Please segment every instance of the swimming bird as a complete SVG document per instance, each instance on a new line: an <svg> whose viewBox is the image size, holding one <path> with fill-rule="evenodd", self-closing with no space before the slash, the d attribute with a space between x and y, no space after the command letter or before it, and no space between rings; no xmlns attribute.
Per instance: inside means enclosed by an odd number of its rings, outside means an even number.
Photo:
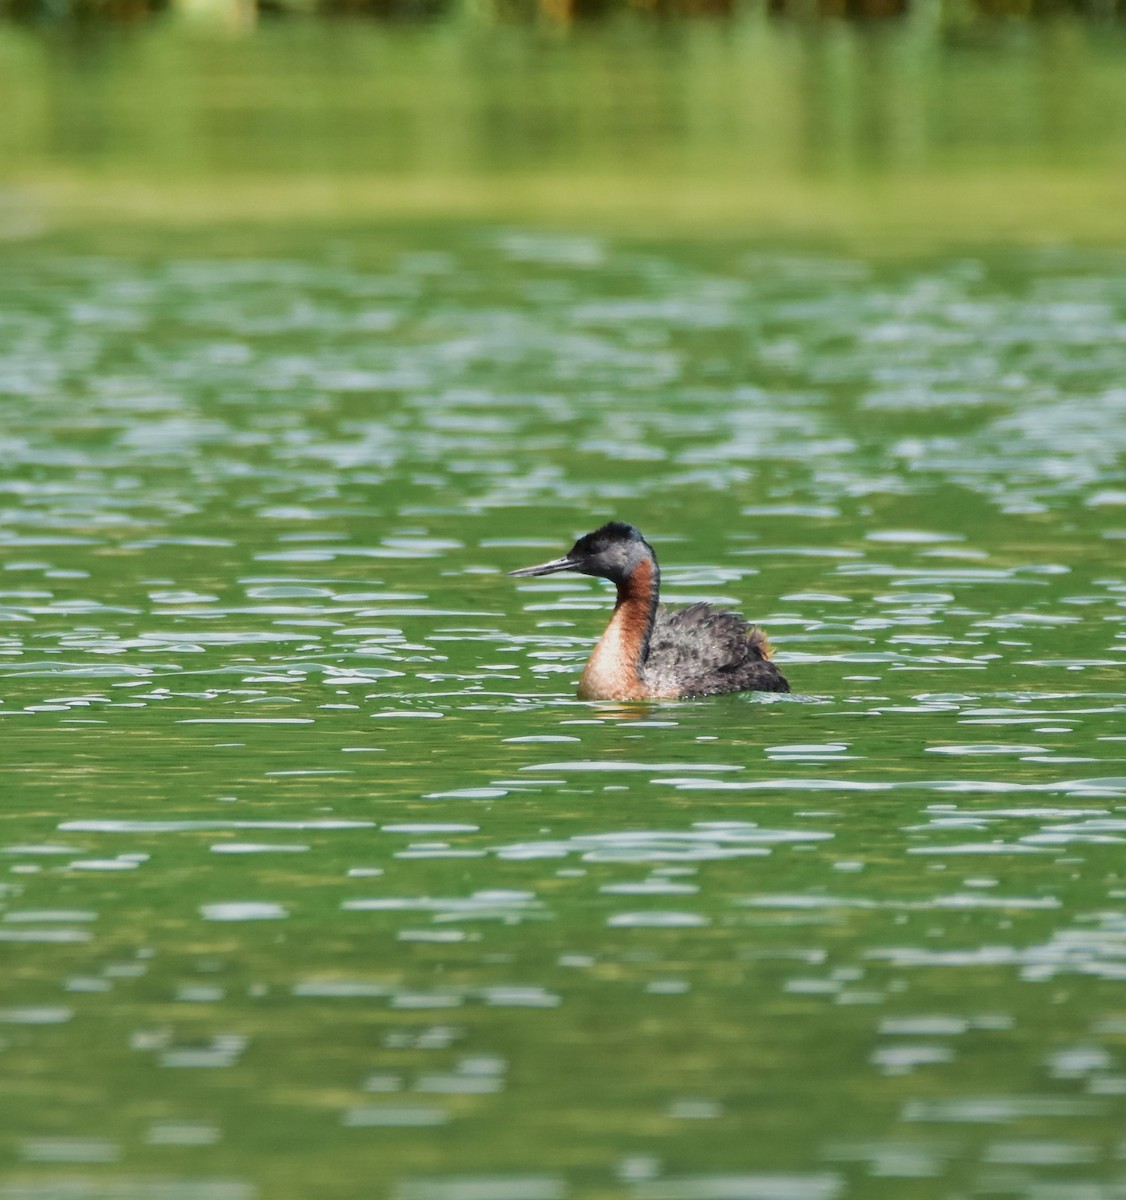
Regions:
<svg viewBox="0 0 1126 1200"><path fill-rule="evenodd" d="M577 693L581 699L623 700L688 698L748 690L789 692L789 684L771 660L771 649L764 632L735 613L718 610L703 602L671 612L659 604L660 573L655 551L634 526L615 520L580 538L566 555L541 564L508 572L515 577L539 576L569 571L606 578L617 586L617 599L611 619L585 667Z"/></svg>

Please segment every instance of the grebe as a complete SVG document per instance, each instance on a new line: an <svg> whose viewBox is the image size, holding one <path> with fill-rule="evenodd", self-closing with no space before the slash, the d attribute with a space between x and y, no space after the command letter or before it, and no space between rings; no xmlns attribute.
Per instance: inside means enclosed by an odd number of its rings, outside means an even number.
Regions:
<svg viewBox="0 0 1126 1200"><path fill-rule="evenodd" d="M580 699L623 700L688 698L748 690L789 692L789 683L770 660L771 650L764 631L731 612L717 610L702 602L671 613L659 604L659 569L655 552L635 527L615 520L580 538L566 555L542 564L508 572L517 577L546 575L568 570L609 579L617 586L617 599L612 618L585 667L578 690Z"/></svg>

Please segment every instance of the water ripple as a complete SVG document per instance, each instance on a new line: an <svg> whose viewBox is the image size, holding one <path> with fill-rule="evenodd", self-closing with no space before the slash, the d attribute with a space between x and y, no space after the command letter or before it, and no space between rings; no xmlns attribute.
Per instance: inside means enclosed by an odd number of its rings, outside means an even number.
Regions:
<svg viewBox="0 0 1126 1200"><path fill-rule="evenodd" d="M2 1022L13 1090L11 1141L28 1179L0 1185L0 1195L245 1200L259 1184L175 1175L185 1148L207 1145L275 1190L309 1183L412 1200L553 1200L587 1191L650 1200L826 1200L881 1191L1108 1198L1118 1185L1126 931L1123 915L1123 486L1126 291L1119 258L1062 250L897 264L507 231L385 231L374 241L341 233L279 261L263 228L206 257L74 253L73 241L7 244L1 283L0 669L6 756L1 938L13 962ZM796 693L783 703L739 695L677 705L590 705L574 697L574 679L613 605L612 589L582 576L518 585L502 576L612 516L640 522L661 556L666 601L736 606L769 629ZM684 33L685 61L711 61L720 32L704 23ZM286 1180L262 1167L265 1128L286 1143ZM617 41L612 77L630 82L628 39ZM143 1075L143 1119L120 1115ZM600 55L599 38L580 37L564 52ZM73 1077L96 1046L98 1071Z"/></svg>

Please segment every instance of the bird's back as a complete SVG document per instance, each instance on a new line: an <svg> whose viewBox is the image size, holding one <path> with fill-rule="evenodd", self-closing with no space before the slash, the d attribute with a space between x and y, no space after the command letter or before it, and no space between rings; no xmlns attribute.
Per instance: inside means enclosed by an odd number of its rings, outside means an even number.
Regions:
<svg viewBox="0 0 1126 1200"><path fill-rule="evenodd" d="M770 648L764 632L734 613L718 610L705 603L697 603L673 612L661 606L657 611L643 672L646 683L656 689L684 696L698 696L747 690L789 692L788 682L770 659Z"/></svg>

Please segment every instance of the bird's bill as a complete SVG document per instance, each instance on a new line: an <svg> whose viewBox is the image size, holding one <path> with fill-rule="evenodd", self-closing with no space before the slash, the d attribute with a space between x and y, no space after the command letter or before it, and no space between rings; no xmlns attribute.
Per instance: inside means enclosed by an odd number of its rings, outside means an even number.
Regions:
<svg viewBox="0 0 1126 1200"><path fill-rule="evenodd" d="M537 565L514 570L509 572L509 576L520 577L541 576L574 569L579 565L578 561L568 556L564 556L559 558Z"/></svg>

